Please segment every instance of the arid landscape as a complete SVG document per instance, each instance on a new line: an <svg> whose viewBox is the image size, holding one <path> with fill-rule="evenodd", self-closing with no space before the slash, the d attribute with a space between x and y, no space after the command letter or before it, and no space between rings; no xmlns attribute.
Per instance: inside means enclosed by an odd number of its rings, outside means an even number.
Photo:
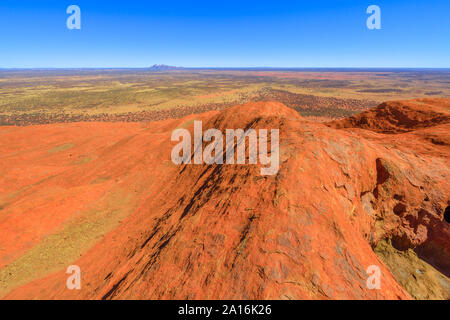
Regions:
<svg viewBox="0 0 450 320"><path fill-rule="evenodd" d="M249 102L275 100L298 111L302 116L312 119L322 121L349 116L375 106L384 101L425 97L450 97L450 70L356 70L351 71L327 69L297 70L220 69L216 70L198 69L177 69L168 71L150 70L114 70L46 70L0 71L0 125L24 125L63 122L98 121L125 121L129 122L162 120L181 117L191 114L220 109Z"/></svg>
<svg viewBox="0 0 450 320"><path fill-rule="evenodd" d="M182 69L164 70L154 69L62 70L0 70L0 295L0 299L420 299L450 300L450 70L360 70ZM260 164L174 164L171 157L173 131L182 128L193 133L195 121L202 121L204 129L279 129L279 171L273 176L260 176ZM80 266L82 283L81 290L68 290L66 269L72 265ZM375 289L367 286L369 266L377 266L381 272L380 287Z"/></svg>

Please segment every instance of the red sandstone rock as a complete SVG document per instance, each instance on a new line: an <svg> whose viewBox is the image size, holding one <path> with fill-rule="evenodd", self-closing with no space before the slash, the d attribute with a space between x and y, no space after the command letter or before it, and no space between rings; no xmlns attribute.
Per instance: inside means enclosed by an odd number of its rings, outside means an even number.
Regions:
<svg viewBox="0 0 450 320"><path fill-rule="evenodd" d="M142 125L138 123L82 123L0 128L0 143L3 154L0 160L0 298L86 299L409 299L410 296L371 248L382 240L390 237L396 247L423 250L422 254L445 273L449 273L449 225L443 219L444 208L449 205L449 135L448 110L436 105L449 106L448 98L422 107L423 100L385 104L359 116L326 125L307 121L292 110L277 102L252 103L223 110ZM280 129L280 170L276 176L260 176L259 165L175 165L170 161L172 129L183 127L192 131L194 119L203 120L203 130L235 128ZM71 291L66 288L66 267L73 264L80 266L82 271L82 289ZM371 290L366 287L366 268L371 265L378 265L382 270L381 290Z"/></svg>

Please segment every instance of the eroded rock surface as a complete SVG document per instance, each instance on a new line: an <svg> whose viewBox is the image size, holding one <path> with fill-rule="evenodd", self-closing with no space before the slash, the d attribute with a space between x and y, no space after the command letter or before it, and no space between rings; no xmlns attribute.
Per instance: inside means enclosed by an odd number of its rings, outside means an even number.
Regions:
<svg viewBox="0 0 450 320"><path fill-rule="evenodd" d="M0 298L94 299L379 299L444 298L449 282L449 224L443 217L449 203L450 125L448 121L448 99L388 103L369 111L375 114L370 120L355 120L365 116L324 124L307 121L292 110L277 102L258 102L186 117L147 124L133 123L80 123L19 127L0 127L0 143L3 152L0 162ZM171 149L176 143L169 141L174 128L185 128L193 132L193 120L203 120L203 129L280 129L280 169L275 176L260 176L260 165L174 165L170 159ZM412 271L407 258L391 258L396 254L410 253L440 276L422 277L418 281L436 281L431 284L408 287L399 274ZM66 267L77 264L82 269L82 290L66 289ZM367 268L373 264L381 269L381 290L367 289ZM402 123L397 115L410 109L421 116L408 115L415 123ZM426 291L438 287L444 293L433 297ZM387 242L393 246L391 251L379 249ZM376 124L380 111L386 124Z"/></svg>

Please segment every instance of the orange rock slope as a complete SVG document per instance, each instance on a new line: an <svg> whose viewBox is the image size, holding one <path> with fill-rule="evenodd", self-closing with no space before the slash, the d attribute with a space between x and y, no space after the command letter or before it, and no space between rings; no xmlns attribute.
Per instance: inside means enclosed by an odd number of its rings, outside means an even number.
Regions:
<svg viewBox="0 0 450 320"><path fill-rule="evenodd" d="M429 295L431 283L444 293L449 291L449 224L443 217L449 203L450 185L448 181L450 148L449 99L429 100L388 102L357 117L325 124L306 121L293 110L275 102L253 103L179 119L148 123L80 123L0 128L0 297L7 299L407 299ZM193 132L193 120L203 120L203 129L280 129L280 169L275 176L260 176L260 165L174 165L170 157L172 148L171 133L175 128L185 128ZM404 276L407 271L390 256L374 253L381 243L399 254L410 253L433 271L418 269L412 284ZM66 270L71 264L81 267L81 290L68 290ZM367 268L372 265L381 268L381 286L380 290L367 288Z"/></svg>

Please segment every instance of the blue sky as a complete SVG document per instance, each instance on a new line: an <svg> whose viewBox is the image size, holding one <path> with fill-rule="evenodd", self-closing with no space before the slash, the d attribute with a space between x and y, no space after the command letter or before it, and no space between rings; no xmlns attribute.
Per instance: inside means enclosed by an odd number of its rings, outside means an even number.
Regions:
<svg viewBox="0 0 450 320"><path fill-rule="evenodd" d="M0 0L0 68L93 67L145 67L155 64L164 64L189 67L425 67L450 68L450 1L446 0L403 0L380 1L341 0L277 1L253 0L166 1L62 0L55 1L23 0ZM68 30L66 26L66 8L74 3L81 8L82 30ZM366 10L371 3L381 7L381 30L369 30L366 26L367 15Z"/></svg>

